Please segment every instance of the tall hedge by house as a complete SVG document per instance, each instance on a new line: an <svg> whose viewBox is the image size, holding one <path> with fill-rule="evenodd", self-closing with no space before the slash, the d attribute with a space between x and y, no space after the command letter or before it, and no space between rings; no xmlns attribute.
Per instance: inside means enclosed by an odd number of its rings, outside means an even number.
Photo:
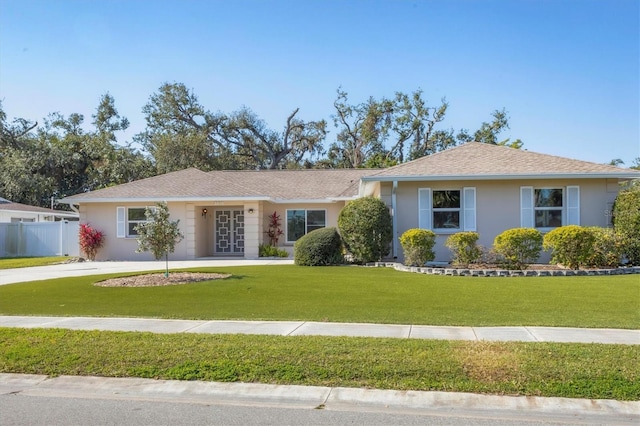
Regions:
<svg viewBox="0 0 640 426"><path fill-rule="evenodd" d="M404 253L404 264L411 266L423 266L425 263L434 259L435 255L433 248L435 244L435 234L433 231L424 229L414 228L415 229L410 229L403 233L399 239Z"/></svg>
<svg viewBox="0 0 640 426"><path fill-rule="evenodd" d="M338 218L338 228L346 249L352 255L355 262L362 263L377 261L389 253L390 245L392 238L392 223L391 216L387 207L380 199L373 197L363 197L348 203L341 211Z"/></svg>
<svg viewBox="0 0 640 426"><path fill-rule="evenodd" d="M526 269L528 265L537 260L542 250L543 238L542 234L537 229L531 228L514 228L505 231L497 236L494 240L493 250L504 262L508 268L519 269Z"/></svg>
<svg viewBox="0 0 640 426"><path fill-rule="evenodd" d="M619 193L614 203L613 216L614 229L621 239L622 249L625 256L630 263L634 265L640 265L640 182L637 181Z"/></svg>
<svg viewBox="0 0 640 426"><path fill-rule="evenodd" d="M296 241L294 248L294 264L304 266L320 266L342 264L344 259L342 252L343 250L342 241L336 228L331 227L329 228L323 228L315 230L305 235Z"/></svg>

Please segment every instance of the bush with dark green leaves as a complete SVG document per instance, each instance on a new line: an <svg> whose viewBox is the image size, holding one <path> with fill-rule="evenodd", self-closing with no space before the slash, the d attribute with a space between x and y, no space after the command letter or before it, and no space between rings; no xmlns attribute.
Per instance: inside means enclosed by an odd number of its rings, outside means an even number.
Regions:
<svg viewBox="0 0 640 426"><path fill-rule="evenodd" d="M620 192L615 201L613 211L613 221L614 229L621 239L623 254L627 258L628 262L634 265L640 265L640 181L636 181L627 188Z"/></svg>
<svg viewBox="0 0 640 426"><path fill-rule="evenodd" d="M331 227L329 228L323 228L315 230L303 236L297 240L294 246L294 264L304 266L323 266L340 264L344 262L342 241L336 228Z"/></svg>
<svg viewBox="0 0 640 426"><path fill-rule="evenodd" d="M380 260L389 253L392 236L392 222L388 207L380 199L373 197L363 197L350 202L341 210L338 220L338 228L346 249L352 256L354 262L363 263Z"/></svg>
<svg viewBox="0 0 640 426"><path fill-rule="evenodd" d="M478 262L482 255L482 248L477 243L480 235L476 232L465 231L467 232L459 232L449 236L445 242L445 246L450 249L453 255L453 263L460 265L467 265Z"/></svg>
<svg viewBox="0 0 640 426"><path fill-rule="evenodd" d="M593 248L595 240L594 233L587 228L577 225L568 225L553 229L544 236L543 247L546 250L551 250L551 262L563 265L572 269L578 269L585 266L588 262L593 253Z"/></svg>
<svg viewBox="0 0 640 426"><path fill-rule="evenodd" d="M435 244L435 234L433 231L419 228L413 228L404 232L399 239L404 253L404 264L410 266L423 266L425 263L434 259L435 255L433 248Z"/></svg>
<svg viewBox="0 0 640 426"><path fill-rule="evenodd" d="M504 263L507 268L514 269L526 269L529 265L537 260L542 250L543 238L542 234L537 229L531 228L514 228L505 231L497 236L494 240L493 250L500 260Z"/></svg>

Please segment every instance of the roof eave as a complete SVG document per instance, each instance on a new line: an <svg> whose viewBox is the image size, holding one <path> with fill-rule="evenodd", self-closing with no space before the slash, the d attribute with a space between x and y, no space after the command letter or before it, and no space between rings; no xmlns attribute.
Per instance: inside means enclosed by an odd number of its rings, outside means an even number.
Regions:
<svg viewBox="0 0 640 426"><path fill-rule="evenodd" d="M368 182L417 181L449 181L472 180L510 180L517 179L521 180L548 179L601 179L605 178L612 179L640 179L640 174L624 173L617 174L605 173L547 173L543 174L504 174L482 175L418 175L414 176L410 175L406 176L373 176L363 177L362 181Z"/></svg>
<svg viewBox="0 0 640 426"><path fill-rule="evenodd" d="M170 202L216 202L239 201L245 202L250 201L271 201L271 197L261 196L227 197L221 197L216 197L127 197L105 198L66 198L58 200L58 202L71 205L75 205L83 203L123 203L154 202L159 202L163 201Z"/></svg>

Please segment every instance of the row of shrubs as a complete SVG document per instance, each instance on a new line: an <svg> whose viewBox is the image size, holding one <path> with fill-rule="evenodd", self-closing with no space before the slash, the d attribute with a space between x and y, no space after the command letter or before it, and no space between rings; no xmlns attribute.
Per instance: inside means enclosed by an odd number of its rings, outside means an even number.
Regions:
<svg viewBox="0 0 640 426"><path fill-rule="evenodd" d="M479 238L478 232L461 232L449 236L444 245L452 251L454 265L467 265L483 262L497 264L508 269L525 269L538 259L543 250L551 251L551 262L573 269L588 267L595 268L609 268L618 266L624 254L623 239L610 228L592 227L583 227L575 225L570 225L557 228L544 235L535 228L517 228L506 230L494 239L493 247L488 251L476 243ZM434 250L436 235L432 231L423 229L410 229L401 236L400 240L405 256L405 264L418 267L435 258Z"/></svg>

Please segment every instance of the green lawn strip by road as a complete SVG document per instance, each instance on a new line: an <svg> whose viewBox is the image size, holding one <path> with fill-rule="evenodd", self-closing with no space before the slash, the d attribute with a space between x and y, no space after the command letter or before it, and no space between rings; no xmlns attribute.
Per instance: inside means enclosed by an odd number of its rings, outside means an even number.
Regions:
<svg viewBox="0 0 640 426"><path fill-rule="evenodd" d="M637 363L640 356L640 345L621 345L497 342L483 342L304 336L293 337L250 335L157 334L149 333L0 328L0 372L54 375L85 375L230 382L246 382L407 390L428 390L557 397L632 400L640 400L640 371Z"/></svg>
<svg viewBox="0 0 640 426"><path fill-rule="evenodd" d="M482 277L448 277L406 273L383 268L339 267L303 267L286 265L278 266L230 267L198 270L233 274L228 279L172 286L137 288L110 288L93 286L93 282L109 277L77 277L0 286L0 315L135 317L198 319L285 320L474 326L538 326L601 327L636 329L640 323L640 277L636 275L623 276L490 278Z"/></svg>
<svg viewBox="0 0 640 426"><path fill-rule="evenodd" d="M8 269L29 267L50 265L52 264L61 263L71 258L67 256L56 256L54 257L34 257L12 258L0 258L0 270L4 269Z"/></svg>

